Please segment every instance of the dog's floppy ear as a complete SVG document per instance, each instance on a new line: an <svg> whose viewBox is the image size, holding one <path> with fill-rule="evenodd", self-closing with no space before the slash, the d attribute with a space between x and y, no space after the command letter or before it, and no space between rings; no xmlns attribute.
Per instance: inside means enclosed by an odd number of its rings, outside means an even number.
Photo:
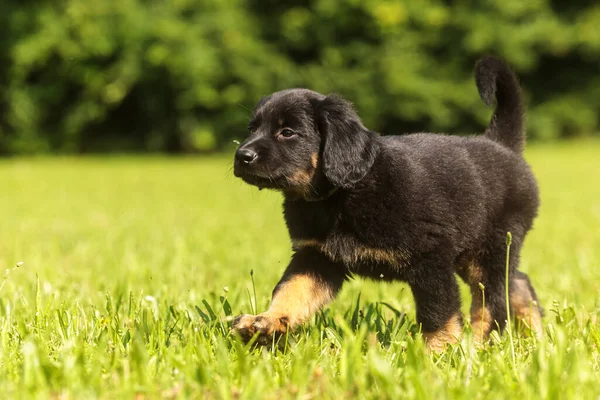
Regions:
<svg viewBox="0 0 600 400"><path fill-rule="evenodd" d="M350 103L337 95L332 94L317 103L315 109L318 126L322 139L322 166L324 174L329 181L336 187L348 188L352 186L367 174L374 162L379 150L379 146L376 133L368 130L363 124Z"/></svg>

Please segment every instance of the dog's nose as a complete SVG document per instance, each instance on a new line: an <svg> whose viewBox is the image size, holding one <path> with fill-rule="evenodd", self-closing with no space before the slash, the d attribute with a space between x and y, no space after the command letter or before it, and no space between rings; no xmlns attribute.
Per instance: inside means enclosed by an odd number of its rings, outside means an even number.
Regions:
<svg viewBox="0 0 600 400"><path fill-rule="evenodd" d="M238 161L246 164L250 164L252 162L256 159L258 155L255 151L245 148L241 148L236 151L235 157Z"/></svg>

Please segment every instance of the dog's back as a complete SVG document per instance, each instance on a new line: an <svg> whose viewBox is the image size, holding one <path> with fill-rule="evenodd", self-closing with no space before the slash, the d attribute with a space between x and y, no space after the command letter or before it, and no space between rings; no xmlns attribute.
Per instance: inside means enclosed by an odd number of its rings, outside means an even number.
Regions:
<svg viewBox="0 0 600 400"><path fill-rule="evenodd" d="M381 153L373 168L373 176L367 177L364 183L370 186L374 182L388 181L385 192L375 192L372 201L380 203L388 198L403 206L390 208L383 214L373 215L373 221L380 219L401 221L408 231L399 233L404 241L408 237L418 240L419 236L427 237L426 243L410 243L412 249L422 246L422 251L437 251L438 245L449 251L446 242L451 242L455 252L471 248L474 252L509 219L512 230L524 233L530 229L538 209L538 192L535 179L528 165L521 155L484 136L471 138L433 134L414 134L402 136L388 136L380 138ZM446 240L430 240L431 232L421 231L422 227L430 227L437 232L438 239L443 235L453 235ZM428 220L432 224L421 224ZM366 196L363 190L361 197Z"/></svg>
<svg viewBox="0 0 600 400"><path fill-rule="evenodd" d="M475 79L481 97L488 106L496 104L493 116L484 134L477 137L461 137L436 134L417 134L380 137L382 163L389 168L373 168L376 174L402 175L401 179L374 177L378 181L384 179L397 187L387 195L395 196L408 206L403 208L404 217L410 216L420 219L433 220L458 233L454 243L459 242L477 252L478 242L486 240L497 230L509 229L523 237L531 227L539 205L538 191L535 179L530 168L522 156L525 141L524 122L524 110L520 88L515 75L507 65L494 57L485 57L478 62L475 69Z"/></svg>

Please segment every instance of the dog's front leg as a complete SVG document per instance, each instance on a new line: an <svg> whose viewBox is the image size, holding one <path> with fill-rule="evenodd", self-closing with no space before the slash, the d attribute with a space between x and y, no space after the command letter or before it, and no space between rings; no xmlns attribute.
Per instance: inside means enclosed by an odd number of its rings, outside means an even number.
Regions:
<svg viewBox="0 0 600 400"><path fill-rule="evenodd" d="M306 321L316 312L334 299L342 286L346 276L343 265L331 261L324 255L313 249L301 249L293 255L292 259L282 278L275 288L270 306L266 312L258 315L242 314L233 321L233 328L246 341L250 340L258 331L257 343L266 345L283 334Z"/></svg>

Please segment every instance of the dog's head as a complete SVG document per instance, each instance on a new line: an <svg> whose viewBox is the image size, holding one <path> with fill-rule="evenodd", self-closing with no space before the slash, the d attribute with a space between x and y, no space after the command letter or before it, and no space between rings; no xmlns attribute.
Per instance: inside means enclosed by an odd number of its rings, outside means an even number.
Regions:
<svg viewBox="0 0 600 400"><path fill-rule="evenodd" d="M350 103L335 95L326 96L306 89L291 89L275 93L260 100L255 109L249 125L249 137L240 145L235 154L234 173L248 183L264 188L278 189L307 198L323 196L325 191L332 188L349 188L362 179L369 171L379 150L376 134L365 128Z"/></svg>

